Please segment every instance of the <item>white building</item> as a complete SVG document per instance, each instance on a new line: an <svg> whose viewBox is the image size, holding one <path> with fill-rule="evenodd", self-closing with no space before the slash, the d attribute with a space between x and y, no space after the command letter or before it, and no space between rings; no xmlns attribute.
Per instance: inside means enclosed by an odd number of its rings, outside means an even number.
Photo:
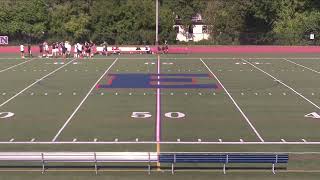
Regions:
<svg viewBox="0 0 320 180"><path fill-rule="evenodd" d="M207 40L209 39L208 26L203 23L202 16L199 14L198 14L192 18L192 26L184 28L183 27L180 22L181 21L179 17L177 15L176 21L176 25L174 25L177 35L176 40L181 41L186 41L184 42L192 41L197 42L203 40Z"/></svg>

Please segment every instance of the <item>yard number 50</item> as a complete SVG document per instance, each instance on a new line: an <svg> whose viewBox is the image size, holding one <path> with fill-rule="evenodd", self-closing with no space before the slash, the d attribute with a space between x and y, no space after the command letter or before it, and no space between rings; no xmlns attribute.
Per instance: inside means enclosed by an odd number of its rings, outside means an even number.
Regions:
<svg viewBox="0 0 320 180"><path fill-rule="evenodd" d="M177 119L185 117L185 114L180 112L168 112L164 114L165 116L166 117L174 119ZM150 112L133 112L131 116L133 118L148 118L152 117L152 116Z"/></svg>

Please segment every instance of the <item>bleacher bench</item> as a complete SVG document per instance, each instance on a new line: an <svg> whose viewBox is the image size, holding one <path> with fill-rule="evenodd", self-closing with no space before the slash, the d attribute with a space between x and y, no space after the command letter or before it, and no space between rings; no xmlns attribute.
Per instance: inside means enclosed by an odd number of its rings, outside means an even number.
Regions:
<svg viewBox="0 0 320 180"><path fill-rule="evenodd" d="M223 164L223 169L224 175L226 172L226 165L229 164L239 163L240 164L248 163L267 164L272 164L272 171L275 175L275 165L278 164L284 164L288 163L289 158L288 154L245 154L239 153L223 154L207 153L209 154L189 153L161 153L159 156L159 162L162 163L170 163L172 168L172 174L174 174L174 166L175 164L186 163L219 163Z"/></svg>

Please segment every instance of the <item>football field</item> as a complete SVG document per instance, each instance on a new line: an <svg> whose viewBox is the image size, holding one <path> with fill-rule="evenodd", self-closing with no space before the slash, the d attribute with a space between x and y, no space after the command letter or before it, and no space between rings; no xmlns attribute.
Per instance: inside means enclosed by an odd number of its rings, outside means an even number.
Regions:
<svg viewBox="0 0 320 180"><path fill-rule="evenodd" d="M290 173L309 172L316 173L320 172L320 57L305 55L296 56L292 55L273 56L267 55L245 56L202 54L182 54L178 55L126 55L102 57L91 59L69 59L65 61L58 59L35 58L22 60L15 57L0 57L0 152L18 152L26 151L43 152L60 151L135 152L289 152L290 159L287 169L282 172Z"/></svg>

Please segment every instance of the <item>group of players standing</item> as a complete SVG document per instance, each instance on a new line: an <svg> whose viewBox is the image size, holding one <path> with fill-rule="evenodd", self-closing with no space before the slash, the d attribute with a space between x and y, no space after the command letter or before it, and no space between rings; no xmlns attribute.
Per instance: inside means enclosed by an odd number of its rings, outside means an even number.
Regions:
<svg viewBox="0 0 320 180"><path fill-rule="evenodd" d="M67 41L63 42L55 42L50 45L46 42L40 43L39 46L39 57L43 57L47 58L51 57L55 58L59 57L63 57L63 59L70 58L71 56L72 49L72 45ZM95 44L91 41L89 42L85 42L84 44L80 43L78 43L74 44L74 50L73 52L74 58L81 58L85 57L92 58L94 54L94 52ZM25 48L23 44L21 44L20 47L21 58L25 58ZM27 54L31 59L32 55L31 46L32 45L28 44L28 49Z"/></svg>
<svg viewBox="0 0 320 180"><path fill-rule="evenodd" d="M67 41L65 42L56 42L51 44L51 55L50 53L50 49L48 43L46 42L39 44L40 56L43 57L47 57L47 58L51 56L54 58L61 56L65 59L71 57L72 47L72 45ZM84 44L78 43L74 44L74 58L80 58L87 57L91 58L93 55L93 49L95 45L93 42L85 42Z"/></svg>

